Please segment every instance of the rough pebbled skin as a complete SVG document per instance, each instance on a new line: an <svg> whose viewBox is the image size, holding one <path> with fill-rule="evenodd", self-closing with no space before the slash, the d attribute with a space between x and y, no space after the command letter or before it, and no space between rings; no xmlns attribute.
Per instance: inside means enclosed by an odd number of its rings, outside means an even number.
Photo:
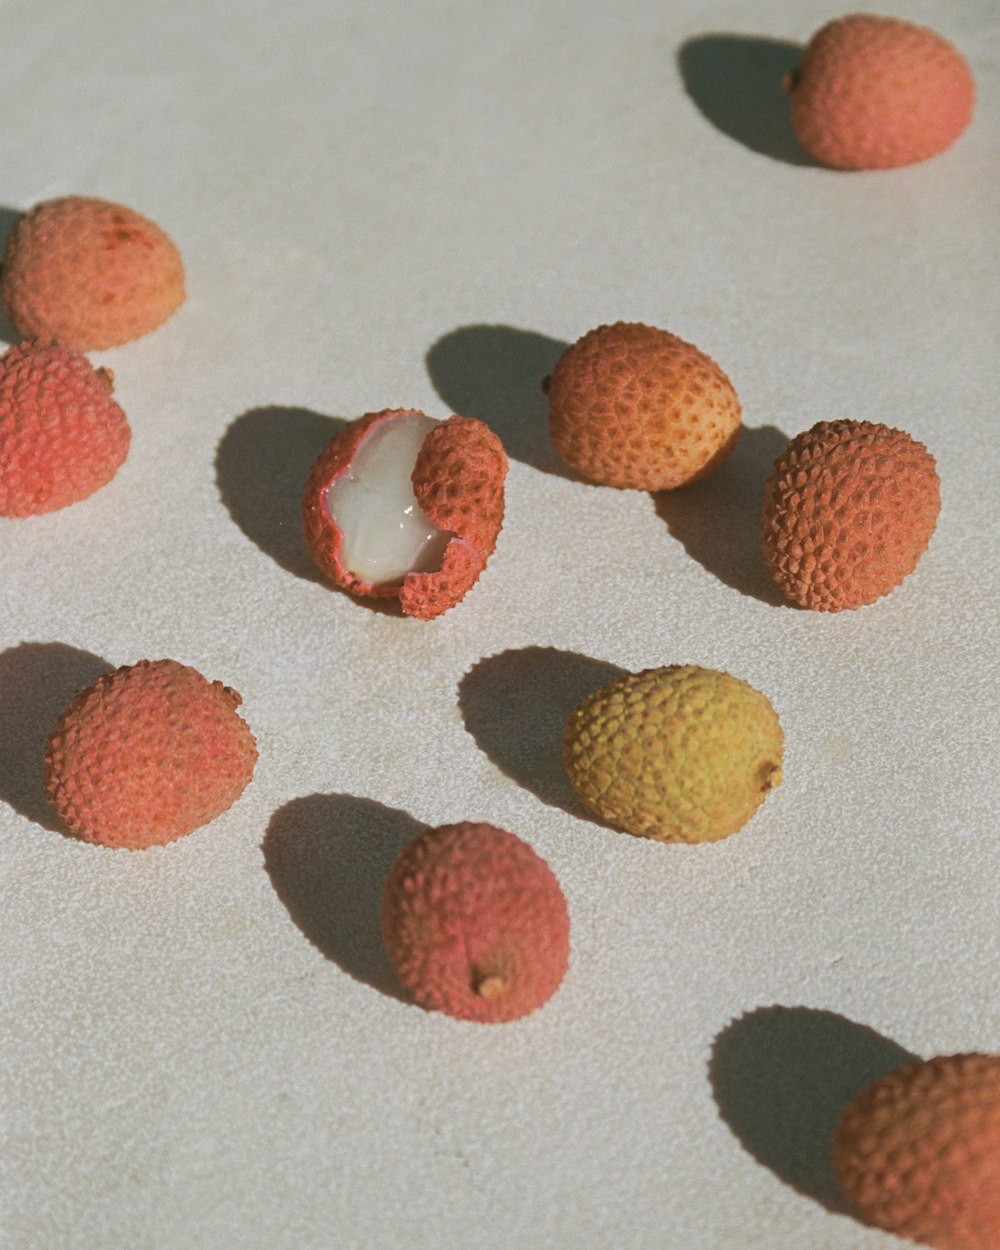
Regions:
<svg viewBox="0 0 1000 1250"><path fill-rule="evenodd" d="M694 346L666 331L638 323L617 323L592 330L567 349L558 360L548 383L550 438L561 457L584 478L601 485L655 491L671 489L699 480L714 470L731 451L740 429L740 403L730 381L716 363Z"/></svg>
<svg viewBox="0 0 1000 1250"><path fill-rule="evenodd" d="M419 1005L457 1018L492 1023L510 1021L532 1012L547 1002L563 980L569 957L569 917L562 889L546 862L517 836L489 824L465 822L425 831L410 842L398 855L385 885L381 921L385 947L399 981Z"/></svg>
<svg viewBox="0 0 1000 1250"><path fill-rule="evenodd" d="M790 77L791 121L802 146L820 163L840 169L886 169L927 160L948 148L962 134L971 119L975 90L972 75L964 58L948 41L927 28L893 18L856 14L833 20L818 31L806 46L799 69Z"/></svg>
<svg viewBox="0 0 1000 1250"><path fill-rule="evenodd" d="M73 834L97 844L134 849L168 843L202 826L230 807L250 781L258 755L253 735L236 710L241 702L239 694L217 681L210 682L195 670L172 660L143 661L106 675L76 696L54 729L45 756L45 788L49 804Z"/></svg>
<svg viewBox="0 0 1000 1250"><path fill-rule="evenodd" d="M677 665L647 670L612 681L591 694L571 714L564 733L564 765L570 781L581 799L603 820L630 833L666 842L703 842L721 839L741 829L781 778L783 734L771 701L744 681L721 671Z"/></svg>
<svg viewBox="0 0 1000 1250"><path fill-rule="evenodd" d="M82 500L110 481L127 456L131 435L125 413L111 397L112 377L108 370L95 370L81 354L66 345L23 342L0 356L0 517L23 517L52 511Z"/></svg>
<svg viewBox="0 0 1000 1250"><path fill-rule="evenodd" d="M174 244L156 224L127 207L94 198L72 196L41 202L16 221L7 241L0 288L6 313L19 332L29 338L58 339L83 351L100 350L122 344L154 330L176 311L185 298L183 263Z"/></svg>
<svg viewBox="0 0 1000 1250"><path fill-rule="evenodd" d="M459 602L479 577L495 547L504 516L504 485L508 464L501 441L482 421L455 415L439 423L424 439L411 476L415 499L438 528L453 532L439 571L409 574L401 584L373 584L357 578L340 562L342 535L325 505L328 487L349 468L369 431L386 420L415 414L416 410L396 409L367 414L346 425L320 454L309 475L302 504L302 520L306 544L314 562L333 582L356 594L369 597L399 598L404 614L431 620Z"/></svg>
<svg viewBox="0 0 1000 1250"><path fill-rule="evenodd" d="M776 582L788 598L803 607L824 611L851 609L874 602L897 586L915 568L933 533L940 508L940 486L933 456L907 433L877 423L845 420L819 423L793 440L777 462L765 489L761 538L763 556Z"/></svg>
<svg viewBox="0 0 1000 1250"><path fill-rule="evenodd" d="M880 1079L856 1097L840 1116L834 1132L833 1161L843 1189L863 1217L878 1227L940 1250L996 1250L1000 1245L1000 1055L968 1053L914 1061Z"/></svg>

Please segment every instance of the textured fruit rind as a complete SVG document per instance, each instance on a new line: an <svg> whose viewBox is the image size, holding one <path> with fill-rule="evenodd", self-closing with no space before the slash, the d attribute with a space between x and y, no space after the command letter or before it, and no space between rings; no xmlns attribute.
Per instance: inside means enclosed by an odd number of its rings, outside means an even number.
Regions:
<svg viewBox="0 0 1000 1250"><path fill-rule="evenodd" d="M437 424L423 440L411 477L415 499L437 528L451 533L440 570L406 575L401 584L373 584L354 575L341 562L342 533L328 510L326 495L330 485L348 470L369 433L379 424L402 416L423 415L416 410L396 409L370 413L351 422L333 438L312 466L302 502L302 521L306 544L314 562L335 583L356 594L369 597L398 598L405 614L426 620L437 616L460 601L479 577L495 547L504 515L504 485L508 464L501 441L482 421L455 415Z"/></svg>
<svg viewBox="0 0 1000 1250"><path fill-rule="evenodd" d="M131 435L125 413L111 397L111 375L105 370L95 370L83 355L66 345L23 342L0 356L0 516L21 517L53 511L84 499L111 480L127 456Z"/></svg>
<svg viewBox="0 0 1000 1250"><path fill-rule="evenodd" d="M17 220L7 240L0 285L5 311L23 336L41 339L57 339L85 352L117 346L152 331L173 314L185 298L183 265L176 246L156 224L128 207L94 198L72 196L40 202Z"/></svg>
<svg viewBox="0 0 1000 1250"><path fill-rule="evenodd" d="M815 159L831 167L845 169L882 169L899 167L929 159L948 148L962 134L971 119L975 90L969 65L953 45L932 30L898 19L855 13L830 22L813 36L791 81L791 121L800 142Z"/></svg>
<svg viewBox="0 0 1000 1250"><path fill-rule="evenodd" d="M761 536L761 550L774 579L788 598L801 606L822 611L839 611L872 603L899 585L915 568L934 531L940 509L940 485L933 455L906 432L871 422L844 420L820 423L795 437L777 462L765 489Z"/></svg>
<svg viewBox="0 0 1000 1250"><path fill-rule="evenodd" d="M593 329L568 348L557 361L548 384L550 438L561 457L584 478L601 485L655 491L671 489L700 480L713 471L731 451L740 429L740 404L735 391L722 369L699 349L666 331L638 323L618 323Z"/></svg>
<svg viewBox="0 0 1000 1250"><path fill-rule="evenodd" d="M746 682L723 672L692 666L666 666L618 678L589 695L571 714L564 733L564 764L571 783L583 801L603 820L628 832L666 842L703 842L721 839L741 829L782 777L783 735L776 712L768 699Z"/></svg>
<svg viewBox="0 0 1000 1250"><path fill-rule="evenodd" d="M398 855L384 888L381 923L386 950L400 983L420 1005L462 1019L491 1023L515 1020L539 1008L552 996L564 977L569 957L569 919L564 895L552 871L530 846L509 832L485 823L464 822L426 831L411 841Z"/></svg>
<svg viewBox="0 0 1000 1250"><path fill-rule="evenodd" d="M71 832L86 840L108 846L135 849L168 843L202 826L230 807L250 781L258 754L253 735L236 710L242 700L236 692L218 681L210 682L197 671L172 660L144 661L115 670L75 697L50 736L45 758L45 790L50 805Z"/></svg>
<svg viewBox="0 0 1000 1250"><path fill-rule="evenodd" d="M846 1193L862 1216L878 1227L941 1250L996 1250L1000 1245L1000 1055L969 1053L914 1061L881 1078L856 1097L843 1112L834 1130L833 1163Z"/></svg>

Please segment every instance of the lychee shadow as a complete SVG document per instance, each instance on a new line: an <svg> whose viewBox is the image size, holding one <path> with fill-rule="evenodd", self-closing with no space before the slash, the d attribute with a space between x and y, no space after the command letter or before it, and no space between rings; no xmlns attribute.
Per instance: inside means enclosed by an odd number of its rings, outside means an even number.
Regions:
<svg viewBox="0 0 1000 1250"><path fill-rule="evenodd" d="M14 209L0 204L0 272L2 272L2 259L6 246L7 239L14 224L23 214L23 210ZM9 321L0 304L0 341L12 345L20 341L23 337Z"/></svg>
<svg viewBox="0 0 1000 1250"><path fill-rule="evenodd" d="M653 495L657 513L690 556L726 585L771 605L786 603L769 574L760 551L760 526L764 489L775 461L788 444L788 437L775 427L743 428L731 455L708 477L693 485Z"/></svg>
<svg viewBox="0 0 1000 1250"><path fill-rule="evenodd" d="M705 118L720 131L751 150L786 163L799 166L816 166L815 162L799 144L790 121L789 104L784 79L799 63L803 49L799 44L767 38L726 33L701 35L684 42L678 53L678 63L687 93Z"/></svg>
<svg viewBox="0 0 1000 1250"><path fill-rule="evenodd" d="M916 1057L875 1031L832 1012L802 1007L773 1006L755 1010L731 1023L715 1038L708 1073L720 1115L747 1151L791 1187L835 1213L856 1214L840 1187L832 1162L832 1133L839 1115L856 1094L883 1075Z"/></svg>
<svg viewBox="0 0 1000 1250"><path fill-rule="evenodd" d="M579 817L593 819L570 787L562 762L562 737L570 713L590 692L625 673L616 665L552 647L535 646L505 651L478 661L461 679L458 690L459 707L466 728L480 748L501 771L545 802Z"/></svg>
<svg viewBox="0 0 1000 1250"><path fill-rule="evenodd" d="M548 437L548 402L542 390L542 382L567 346L565 342L531 331L503 325L468 325L456 329L438 339L427 352L426 365L431 382L444 402L455 414L477 418L487 423L502 440L509 456L548 474L577 479L557 455Z"/></svg>
<svg viewBox="0 0 1000 1250"><path fill-rule="evenodd" d="M321 574L311 560L303 538L300 511L305 484L312 465L327 443L343 428L345 421L301 408L270 406L249 410L230 424L218 445L215 462L218 491L233 520L252 542L283 568L304 580L323 581Z"/></svg>
<svg viewBox="0 0 1000 1250"><path fill-rule="evenodd" d="M71 836L49 807L44 790L44 757L48 740L59 718L77 693L113 670L113 666L98 656L62 643L24 642L0 652L0 759L0 799L31 821L51 831Z"/></svg>
<svg viewBox="0 0 1000 1250"><path fill-rule="evenodd" d="M354 978L402 1001L409 1001L398 986L384 949L379 925L383 886L399 850L427 827L405 813L371 800L340 794L315 794L290 801L272 815L262 845L265 867L276 893L294 922L319 951Z"/></svg>

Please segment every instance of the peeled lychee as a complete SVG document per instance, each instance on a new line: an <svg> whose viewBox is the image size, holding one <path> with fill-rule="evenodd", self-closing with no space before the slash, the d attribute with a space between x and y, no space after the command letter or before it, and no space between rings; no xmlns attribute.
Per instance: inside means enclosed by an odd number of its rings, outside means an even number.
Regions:
<svg viewBox="0 0 1000 1250"><path fill-rule="evenodd" d="M619 323L595 328L564 351L547 382L550 438L561 457L581 476L597 484L651 491L669 490L699 480L714 470L732 449L740 429L740 402L728 378L715 362L691 344L666 331L638 323Z"/></svg>
<svg viewBox="0 0 1000 1250"><path fill-rule="evenodd" d="M178 308L185 298L183 264L175 245L157 225L129 208L99 199L71 196L38 203L16 222L7 241L0 288L6 313L19 332L29 338L61 340L83 351L104 349L127 342L155 329Z"/></svg>
<svg viewBox="0 0 1000 1250"><path fill-rule="evenodd" d="M567 776L580 798L604 821L628 832L666 842L702 842L719 840L739 830L782 779L783 735L776 712L768 699L746 682L721 671L677 665L647 670L611 681L588 696L571 714L564 733L563 756Z"/></svg>
<svg viewBox="0 0 1000 1250"><path fill-rule="evenodd" d="M975 84L965 59L946 39L924 27L894 18L855 14L830 21L815 34L805 49L800 66L790 77L791 122L801 144L816 160L830 167L855 170L892 168L923 161L945 150L962 134L971 119Z"/></svg>
<svg viewBox="0 0 1000 1250"><path fill-rule="evenodd" d="M112 397L112 375L108 369L94 369L83 355L64 345L23 343L8 350L0 359L0 516L21 517L53 511L85 498L110 481L127 456L131 434L125 414Z"/></svg>
<svg viewBox="0 0 1000 1250"><path fill-rule="evenodd" d="M493 1023L514 1020L535 1010L550 998L564 978L569 958L569 919L564 895L551 869L535 851L517 836L489 824L464 822L432 829L417 836L399 853L384 887L381 922L385 948L399 981L419 1005L462 1019Z"/></svg>
<svg viewBox="0 0 1000 1250"><path fill-rule="evenodd" d="M933 456L906 432L866 421L842 420L820 423L793 439L777 462L765 490L761 541L764 558L781 590L798 605L827 612L867 605L891 591L915 568L934 531L940 507L940 486Z"/></svg>
<svg viewBox="0 0 1000 1250"><path fill-rule="evenodd" d="M144 661L111 672L77 695L60 719L49 740L45 760L45 790L50 805L71 832L88 841L108 846L135 849L168 843L209 822L230 807L250 781L257 758L255 739L236 709L242 701L240 695L219 681L210 682L195 670L172 660Z"/></svg>
<svg viewBox="0 0 1000 1250"><path fill-rule="evenodd" d="M350 423L337 434L315 462L307 482L301 511L307 548L318 567L337 584L361 596L398 598L405 614L424 619L434 618L459 602L477 580L495 546L503 518L507 458L499 438L477 419L454 416L439 422L418 411L400 409L370 413Z"/></svg>
<svg viewBox="0 0 1000 1250"><path fill-rule="evenodd" d="M1000 1245L1000 1055L967 1053L914 1061L883 1077L859 1094L843 1112L834 1131L833 1161L844 1191L863 1217L877 1227L941 1250L996 1250Z"/></svg>

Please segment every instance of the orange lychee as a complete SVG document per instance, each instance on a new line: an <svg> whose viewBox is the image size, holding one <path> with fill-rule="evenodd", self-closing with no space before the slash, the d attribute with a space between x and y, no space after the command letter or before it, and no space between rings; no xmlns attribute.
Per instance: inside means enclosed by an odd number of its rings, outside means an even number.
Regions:
<svg viewBox="0 0 1000 1250"><path fill-rule="evenodd" d="M414 838L399 854L385 883L381 919L385 948L400 983L420 1005L462 1019L484 1022L512 1021L529 1013L546 1003L563 980L569 958L569 920L565 898L554 874L542 858L518 836L489 824L465 822L428 830Z"/></svg>
<svg viewBox="0 0 1000 1250"><path fill-rule="evenodd" d="M424 619L434 618L459 602L477 580L494 549L503 519L507 458L500 440L481 420L456 416L439 422L412 408L369 413L342 428L316 460L307 482L301 509L306 544L316 565L337 584L360 596L398 598L405 614Z"/></svg>
<svg viewBox="0 0 1000 1250"><path fill-rule="evenodd" d="M803 147L820 163L843 170L896 168L927 159L947 149L963 132L971 119L975 86L967 62L954 46L932 30L901 19L854 13L827 23L812 37L805 49L799 67L789 78L792 125Z"/></svg>
<svg viewBox="0 0 1000 1250"><path fill-rule="evenodd" d="M152 331L176 311L185 298L183 264L174 243L156 224L127 207L95 198L71 196L41 202L19 218L8 236L0 284L4 307L10 320L24 337L61 340L84 352L117 346Z"/></svg>
<svg viewBox="0 0 1000 1250"><path fill-rule="evenodd" d="M21 517L53 511L83 499L111 480L127 456L131 434L125 414L111 396L113 379L109 369L94 369L82 354L64 344L23 342L0 356L0 516Z"/></svg>
<svg viewBox="0 0 1000 1250"><path fill-rule="evenodd" d="M1000 1245L1000 1055L966 1053L913 1061L883 1077L856 1096L841 1115L834 1130L833 1163L846 1194L862 1216L877 1227L941 1250L996 1250Z"/></svg>
<svg viewBox="0 0 1000 1250"><path fill-rule="evenodd" d="M77 695L57 723L45 754L45 791L50 805L71 832L86 840L107 846L138 849L170 842L206 824L231 806L250 781L258 754L253 734L236 711L241 702L240 694L218 681L209 681L192 668L167 659L120 667Z"/></svg>
<svg viewBox="0 0 1000 1250"><path fill-rule="evenodd" d="M595 328L565 350L547 381L550 438L562 458L584 478L598 484L651 491L667 490L700 480L714 470L731 451L740 429L740 402L724 371L699 349L667 331L638 323L618 323Z"/></svg>
<svg viewBox="0 0 1000 1250"><path fill-rule="evenodd" d="M913 571L933 535L940 507L940 485L933 456L923 445L903 431L867 421L841 420L818 424L794 438L778 460L765 489L761 540L763 555L777 584L791 600L803 607L835 612L868 604L888 593Z"/></svg>

